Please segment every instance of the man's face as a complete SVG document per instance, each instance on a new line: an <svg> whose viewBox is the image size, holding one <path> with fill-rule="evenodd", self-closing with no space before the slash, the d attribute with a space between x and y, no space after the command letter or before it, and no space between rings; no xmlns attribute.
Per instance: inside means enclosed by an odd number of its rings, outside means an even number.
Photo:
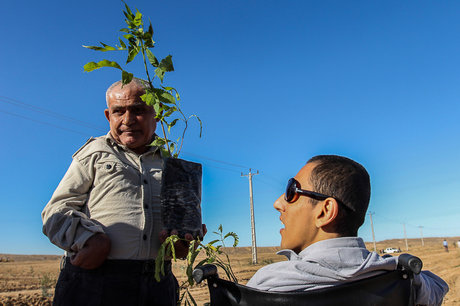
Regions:
<svg viewBox="0 0 460 306"><path fill-rule="evenodd" d="M275 209L281 213L280 218L285 227L280 230L281 237L281 249L290 249L298 253L314 242L316 236L317 230L314 217L318 205L313 205L309 197L303 196L299 196L295 202L291 203L286 202L283 194L275 201L274 205ZM310 176L315 164L313 163L308 163L302 168L294 178L300 183L300 188L313 191L310 180Z"/></svg>
<svg viewBox="0 0 460 306"><path fill-rule="evenodd" d="M146 105L139 96L144 95L144 90L132 82L122 87L121 89L121 85L114 88L107 97L108 103L108 109L105 110L105 115L109 122L112 137L120 144L124 145L136 153L141 154L147 151L147 146L152 140L156 127L155 113L152 107Z"/></svg>

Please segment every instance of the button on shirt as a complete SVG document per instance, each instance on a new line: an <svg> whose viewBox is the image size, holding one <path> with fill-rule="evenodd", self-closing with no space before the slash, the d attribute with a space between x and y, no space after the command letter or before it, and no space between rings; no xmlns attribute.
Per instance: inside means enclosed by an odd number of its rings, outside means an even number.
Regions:
<svg viewBox="0 0 460 306"><path fill-rule="evenodd" d="M135 259L139 260L155 258L160 244L158 239L161 228L160 194L163 163L158 147L151 147L146 153L139 155L125 147L116 143L109 133L108 135L90 139L84 146L73 155L73 160L67 172L54 193L51 199L42 212L43 225L43 231L54 244L68 252L73 253L81 249L88 238L99 232L107 234L111 240L111 249L108 259Z"/></svg>

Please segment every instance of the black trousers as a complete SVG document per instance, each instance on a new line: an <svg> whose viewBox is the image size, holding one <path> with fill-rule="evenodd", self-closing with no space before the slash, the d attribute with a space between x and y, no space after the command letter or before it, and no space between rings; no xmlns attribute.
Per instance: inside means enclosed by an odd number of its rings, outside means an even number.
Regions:
<svg viewBox="0 0 460 306"><path fill-rule="evenodd" d="M171 270L171 262L165 262L165 274L158 283L154 277L154 261L118 260L107 260L101 267L91 270L84 269L71 265L69 259L66 259L57 282L53 305L73 306L82 305L86 306L99 305L123 306L138 305L176 306L178 301L179 291L178 283Z"/></svg>

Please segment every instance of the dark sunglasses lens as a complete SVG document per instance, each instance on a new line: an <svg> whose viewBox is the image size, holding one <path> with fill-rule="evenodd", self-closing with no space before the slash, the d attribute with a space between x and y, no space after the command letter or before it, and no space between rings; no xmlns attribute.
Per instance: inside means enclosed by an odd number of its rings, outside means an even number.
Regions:
<svg viewBox="0 0 460 306"><path fill-rule="evenodd" d="M285 193L285 199L287 202L291 202L295 196L296 184L294 179L292 177L288 182Z"/></svg>

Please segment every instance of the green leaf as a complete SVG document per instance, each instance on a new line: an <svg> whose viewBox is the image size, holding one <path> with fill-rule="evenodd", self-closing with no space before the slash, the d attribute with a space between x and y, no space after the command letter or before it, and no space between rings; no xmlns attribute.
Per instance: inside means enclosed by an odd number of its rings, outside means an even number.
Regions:
<svg viewBox="0 0 460 306"><path fill-rule="evenodd" d="M165 72L175 71L174 70L174 69L172 61L172 56L170 55L169 54L166 58L162 59L157 69L155 69L155 73L160 79L162 83L163 81L163 80Z"/></svg>
<svg viewBox="0 0 460 306"><path fill-rule="evenodd" d="M153 93L149 92L146 92L145 94L141 96L141 98L147 105L152 106L154 103L154 97Z"/></svg>
<svg viewBox="0 0 460 306"><path fill-rule="evenodd" d="M166 142L163 138L157 137L151 144L151 146L155 146L162 147L166 144Z"/></svg>
<svg viewBox="0 0 460 306"><path fill-rule="evenodd" d="M160 81L163 82L163 80L165 72L163 69L159 68L155 69L155 75L159 77Z"/></svg>
<svg viewBox="0 0 460 306"><path fill-rule="evenodd" d="M166 72L174 71L174 69L172 61L172 57L173 56L169 55L168 56L161 60L159 67L160 67Z"/></svg>
<svg viewBox="0 0 460 306"><path fill-rule="evenodd" d="M150 33L148 32L147 32L142 35L142 38L144 42L145 47L149 48L153 48L154 46L154 42Z"/></svg>
<svg viewBox="0 0 460 306"><path fill-rule="evenodd" d="M146 51L147 56L150 63L153 67L157 67L159 66L159 62L158 61L152 52L148 49L144 50Z"/></svg>
<svg viewBox="0 0 460 306"><path fill-rule="evenodd" d="M156 114L159 115L161 115L163 110L163 105L160 104L162 103L155 103L153 106Z"/></svg>
<svg viewBox="0 0 460 306"><path fill-rule="evenodd" d="M180 96L178 92L175 88L171 87L163 87L163 86L161 87L167 91L174 92L175 92L176 100L180 100Z"/></svg>
<svg viewBox="0 0 460 306"><path fill-rule="evenodd" d="M116 51L117 49L101 42L99 43L104 46L104 51Z"/></svg>
<svg viewBox="0 0 460 306"><path fill-rule="evenodd" d="M90 62L84 65L84 71L88 72L104 67L111 67L116 68L122 70L121 66L116 62L107 60L103 60L96 63L97 62Z"/></svg>
<svg viewBox="0 0 460 306"><path fill-rule="evenodd" d="M85 48L98 51L106 51L105 48L97 46L89 46L81 45Z"/></svg>
<svg viewBox="0 0 460 306"><path fill-rule="evenodd" d="M172 107L168 109L164 115L165 119L166 118L170 116L175 112L177 111L177 108L176 107ZM164 106L166 106L165 104Z"/></svg>
<svg viewBox="0 0 460 306"><path fill-rule="evenodd" d="M126 45L122 39L120 37L119 40L121 48L118 49L121 50L125 50L126 49Z"/></svg>
<svg viewBox="0 0 460 306"><path fill-rule="evenodd" d="M148 34L149 32L152 38L154 33L153 29L152 24L149 18L149 23Z"/></svg>
<svg viewBox="0 0 460 306"><path fill-rule="evenodd" d="M175 104L175 100L173 96L168 92L162 89L155 88L154 91L157 95L158 96L160 101L169 104Z"/></svg>
<svg viewBox="0 0 460 306"><path fill-rule="evenodd" d="M159 249L155 262L155 274L154 276L157 282L160 282L161 278L160 276L161 266L164 265L165 249L166 242L167 241L163 242Z"/></svg>
<svg viewBox="0 0 460 306"><path fill-rule="evenodd" d="M189 245L189 248L187 256L187 265L186 274L188 277L188 281L190 286L192 286L194 284L193 273L193 265L197 256L199 253L199 251L195 250L195 246L197 242L196 240L192 240Z"/></svg>
<svg viewBox="0 0 460 306"><path fill-rule="evenodd" d="M126 11L127 12L124 12L126 17L131 19L132 21L134 17L134 15L128 5L123 1L125 5ZM127 15L129 16L126 16Z"/></svg>
<svg viewBox="0 0 460 306"><path fill-rule="evenodd" d="M191 115L189 118L189 119L193 117L197 119L199 121L200 127L200 132L199 136L201 139L202 133L202 123L201 119L197 116L195 115Z"/></svg>
<svg viewBox="0 0 460 306"><path fill-rule="evenodd" d="M126 64L127 64L132 61L139 52L140 49L136 46L135 46L131 48L130 47L127 60Z"/></svg>
<svg viewBox="0 0 460 306"><path fill-rule="evenodd" d="M215 243L220 241L221 240L218 239L214 240L208 243L208 245L213 245Z"/></svg>
<svg viewBox="0 0 460 306"><path fill-rule="evenodd" d="M132 32L130 30L126 28L123 28L118 31L122 32L129 33Z"/></svg>
<svg viewBox="0 0 460 306"><path fill-rule="evenodd" d="M131 34L126 34L122 36L124 37L124 38L128 40L132 39L135 37Z"/></svg>
<svg viewBox="0 0 460 306"><path fill-rule="evenodd" d="M130 83L133 77L133 74L128 72L124 70L122 72L122 84L125 84L123 85Z"/></svg>
<svg viewBox="0 0 460 306"><path fill-rule="evenodd" d="M171 141L169 143L169 150L170 152L174 152L175 147L175 143Z"/></svg>
<svg viewBox="0 0 460 306"><path fill-rule="evenodd" d="M175 126L175 125L179 119L175 119L169 124L168 125L168 133L170 132L171 128Z"/></svg>
<svg viewBox="0 0 460 306"><path fill-rule="evenodd" d="M218 230L221 234L223 231L222 224L220 224L218 228Z"/></svg>
<svg viewBox="0 0 460 306"><path fill-rule="evenodd" d="M175 262L176 260L175 248L174 244L176 240L172 238L171 241L170 245L170 249L172 257L174 260Z"/></svg>
<svg viewBox="0 0 460 306"><path fill-rule="evenodd" d="M103 60L96 63L101 67L111 67L116 68L122 70L121 66L116 62L115 61Z"/></svg>
<svg viewBox="0 0 460 306"><path fill-rule="evenodd" d="M142 15L136 8L136 14L134 18L133 22L137 27L141 25L142 25Z"/></svg>
<svg viewBox="0 0 460 306"><path fill-rule="evenodd" d="M92 62L88 62L88 63L84 65L84 70L85 72L89 72L94 70L100 68L97 64L98 63Z"/></svg>
<svg viewBox="0 0 460 306"><path fill-rule="evenodd" d="M233 232L231 232L227 233L224 237L224 239L225 239L229 237L232 237L234 240L233 247L236 247L237 246L239 242L239 238L237 234Z"/></svg>
<svg viewBox="0 0 460 306"><path fill-rule="evenodd" d="M168 150L161 147L160 148L160 149L162 157L171 157L171 155L169 151Z"/></svg>

